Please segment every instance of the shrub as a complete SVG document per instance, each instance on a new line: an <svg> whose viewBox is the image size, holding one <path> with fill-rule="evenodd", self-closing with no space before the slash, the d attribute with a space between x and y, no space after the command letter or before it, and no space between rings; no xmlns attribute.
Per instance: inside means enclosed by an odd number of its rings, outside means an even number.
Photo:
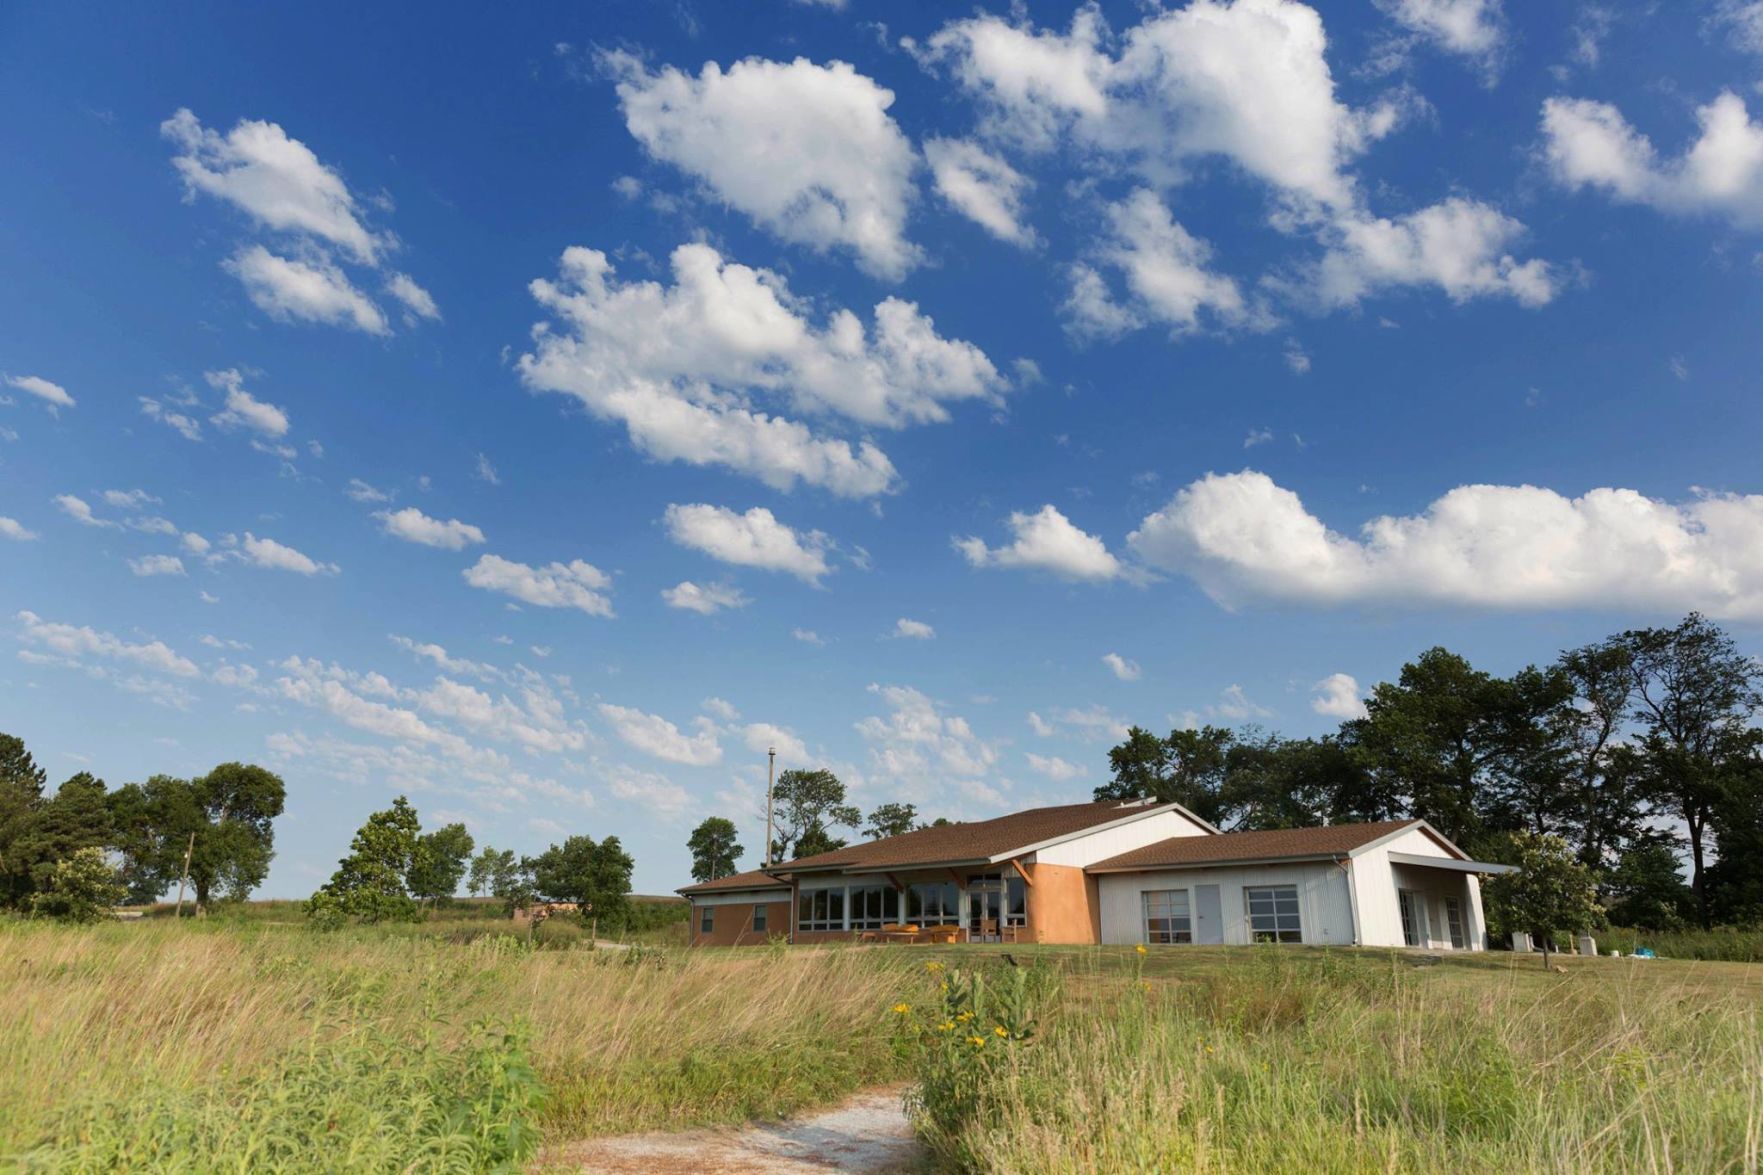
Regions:
<svg viewBox="0 0 1763 1175"><path fill-rule="evenodd" d="M126 890L116 870L109 864L100 848L85 848L55 863L42 890L31 896L31 908L34 915L72 922L96 922L108 916L111 909L126 898Z"/></svg>

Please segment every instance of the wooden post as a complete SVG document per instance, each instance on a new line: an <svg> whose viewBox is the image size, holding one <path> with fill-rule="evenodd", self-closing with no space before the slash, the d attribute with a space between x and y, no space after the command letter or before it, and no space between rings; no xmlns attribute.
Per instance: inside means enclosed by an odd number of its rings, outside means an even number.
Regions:
<svg viewBox="0 0 1763 1175"><path fill-rule="evenodd" d="M175 917L180 918L185 889L187 883L196 833L192 829L186 851L180 882Z"/></svg>

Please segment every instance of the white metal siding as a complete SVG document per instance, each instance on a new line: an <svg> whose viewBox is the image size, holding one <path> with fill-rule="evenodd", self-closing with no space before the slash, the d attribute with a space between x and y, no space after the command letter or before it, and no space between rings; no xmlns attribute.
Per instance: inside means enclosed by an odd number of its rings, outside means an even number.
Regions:
<svg viewBox="0 0 1763 1175"><path fill-rule="evenodd" d="M1191 891L1198 885L1220 885L1225 944L1247 944L1250 940L1243 894L1244 886L1297 885L1304 943L1313 944L1351 945L1353 918L1346 877L1341 867L1329 862L1294 863L1160 872L1099 874L1102 943L1131 944L1145 941L1142 894L1146 891L1181 889L1190 890L1190 909L1196 908Z"/></svg>
<svg viewBox="0 0 1763 1175"><path fill-rule="evenodd" d="M1211 835L1208 831L1176 810L1168 810L1133 822L1074 838L1036 853L1034 861L1053 865L1084 867L1120 854L1178 836Z"/></svg>
<svg viewBox="0 0 1763 1175"><path fill-rule="evenodd" d="M1450 936L1443 906L1443 897L1456 897L1463 902L1465 949L1480 950L1484 945L1484 924L1477 876L1391 862L1387 854L1392 851L1450 859L1450 855L1426 834L1416 828L1350 859L1359 923L1360 943L1367 946L1400 947L1405 945L1398 895L1399 889L1417 890L1426 904L1427 940L1421 945L1436 949L1451 949Z"/></svg>

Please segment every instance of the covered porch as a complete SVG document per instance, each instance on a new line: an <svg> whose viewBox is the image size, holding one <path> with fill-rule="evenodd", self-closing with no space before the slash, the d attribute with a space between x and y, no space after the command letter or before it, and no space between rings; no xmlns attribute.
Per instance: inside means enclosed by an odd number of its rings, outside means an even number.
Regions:
<svg viewBox="0 0 1763 1175"><path fill-rule="evenodd" d="M1433 950L1486 950L1486 929L1478 877L1491 869L1504 870L1505 866L1393 852L1389 854L1390 872L1403 946Z"/></svg>

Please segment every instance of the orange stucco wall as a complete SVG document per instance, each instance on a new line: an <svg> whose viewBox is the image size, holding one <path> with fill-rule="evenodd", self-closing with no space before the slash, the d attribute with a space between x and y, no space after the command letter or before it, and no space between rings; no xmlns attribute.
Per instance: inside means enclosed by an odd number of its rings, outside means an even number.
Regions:
<svg viewBox="0 0 1763 1175"><path fill-rule="evenodd" d="M762 944L774 937L787 937L790 926L790 902L784 899L761 903L767 911L767 928L763 931L752 930L755 904L737 903L723 904L707 907L693 907L691 923L691 945L696 946L733 946ZM707 908L715 910L712 930L708 935L700 932L702 911Z"/></svg>
<svg viewBox="0 0 1763 1175"><path fill-rule="evenodd" d="M1096 880L1077 867L1036 864L1028 868L1034 883L1027 890L1028 933L1032 941L1050 943L1096 943L1100 941L1100 910Z"/></svg>

